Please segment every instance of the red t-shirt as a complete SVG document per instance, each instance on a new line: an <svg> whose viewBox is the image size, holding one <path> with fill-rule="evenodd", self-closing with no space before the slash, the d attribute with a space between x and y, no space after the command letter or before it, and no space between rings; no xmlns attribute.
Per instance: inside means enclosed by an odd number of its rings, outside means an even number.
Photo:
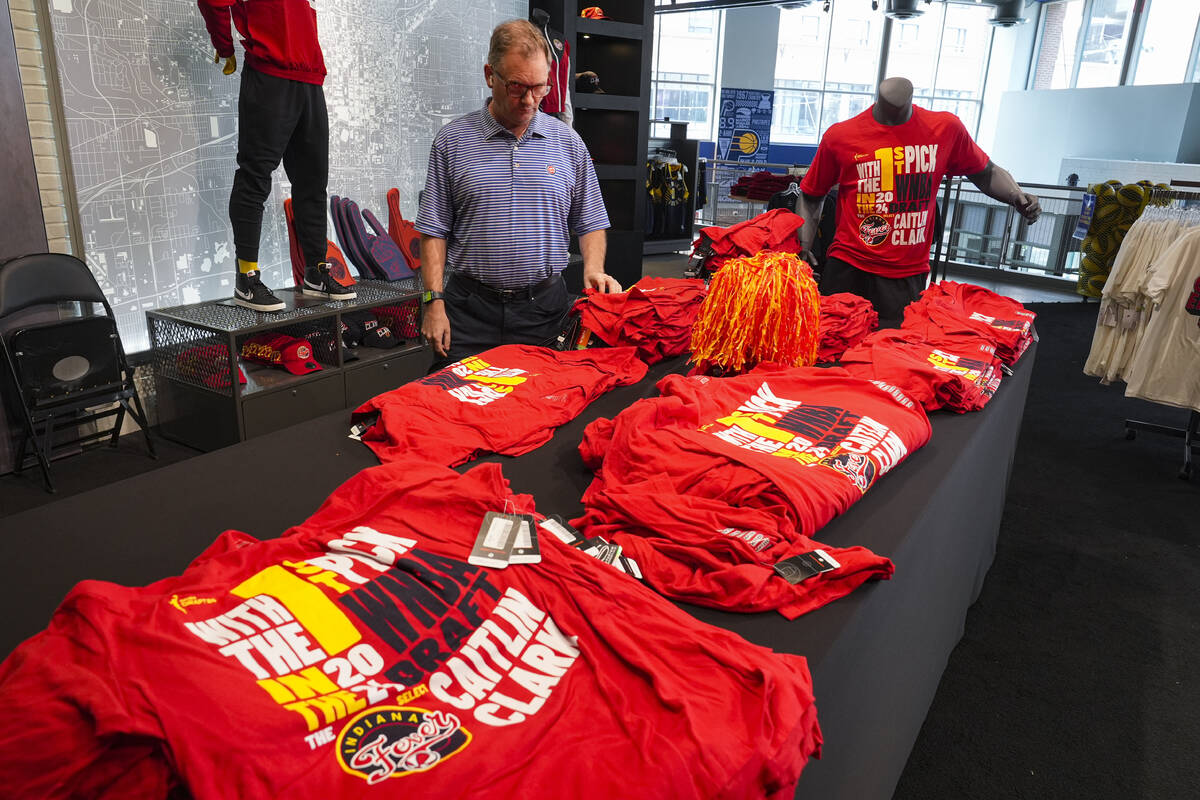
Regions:
<svg viewBox="0 0 1200 800"><path fill-rule="evenodd" d="M45 631L24 642L0 667L0 696L11 723L0 729L0 782L6 796L29 798L161 798L176 779L198 800L245 798L454 797L722 798L791 797L802 768L821 743L806 660L752 645L736 634L698 622L637 581L550 536L541 537L542 563L490 569L466 562L485 511L532 508L529 496L512 496L497 464L482 465L464 475L430 464L404 463L364 470L337 490L310 520L267 542L230 530L180 575L137 589L88 580L71 591Z"/></svg>
<svg viewBox="0 0 1200 800"><path fill-rule="evenodd" d="M615 387L635 383L645 375L647 366L632 347L561 352L528 345L504 345L468 358L367 401L354 412L353 419L362 420L378 412L378 418L360 437L383 462L399 459L420 459L452 467L488 452L514 456L529 452L549 440L557 427L573 419L593 400Z"/></svg>
<svg viewBox="0 0 1200 800"><path fill-rule="evenodd" d="M938 187L944 174L974 174L984 170L990 159L974 142L958 117L949 112L933 112L914 105L911 118L901 125L889 126L875 121L870 108L848 120L832 125L821 139L814 161L799 187L807 195L824 196L835 184L839 185L837 233L827 251L827 257L838 258L862 270L894 279L927 272Z"/></svg>
<svg viewBox="0 0 1200 800"><path fill-rule="evenodd" d="M870 380L881 380L898 387L928 410L947 409L962 412L981 409L991 398L999 385L1002 375L995 348L986 338L970 335L943 335L930 342L917 332L901 330L883 330L872 334L858 345L845 352L840 363L850 374Z"/></svg>
<svg viewBox="0 0 1200 800"><path fill-rule="evenodd" d="M820 337L817 360L823 363L837 361L847 349L857 344L870 333L878 328L878 314L869 300L847 292L820 296Z"/></svg>
<svg viewBox="0 0 1200 800"><path fill-rule="evenodd" d="M588 426L579 450L596 475L583 498L585 505L595 493L620 487L628 489L659 474L669 481L677 494L719 499L731 506L764 509L809 537L863 496L872 484L929 440L931 431L926 412L898 389L849 376L844 370L763 365L741 376L726 378L668 376L657 384L662 397L639 400L612 420L600 419Z"/></svg>
<svg viewBox="0 0 1200 800"><path fill-rule="evenodd" d="M997 357L1005 364L1014 365L1033 340L1033 323L1037 315L1027 310L1020 302L979 286L951 281L940 281L924 290L919 300L906 307L902 328L917 333L927 340L934 341L947 334L973 334L983 337L995 345Z"/></svg>
<svg viewBox="0 0 1200 800"><path fill-rule="evenodd" d="M599 293L590 288L575 306L583 325L609 346L636 346L639 356L649 364L683 353L688 349L693 326L707 290L703 280L643 277L627 291L620 293Z"/></svg>
<svg viewBox="0 0 1200 800"><path fill-rule="evenodd" d="M283 0L244 2L237 0L198 0L198 7L204 19L213 45L220 56L225 58L235 54L230 27L230 17L242 39L247 65L265 74L317 85L323 84L326 69L318 37L315 6L308 0Z"/></svg>
<svg viewBox="0 0 1200 800"><path fill-rule="evenodd" d="M677 494L669 480L655 475L632 487L617 486L589 494L585 515L571 523L588 536L599 536L622 545L623 551L637 562L645 579L658 591L677 600L739 612L777 610L790 620L841 597L873 578L890 578L895 568L890 560L861 547L832 547L799 534L789 522L765 510L732 506L720 499ZM781 577L772 566L783 559L820 549L837 560L839 566L793 585Z"/></svg>

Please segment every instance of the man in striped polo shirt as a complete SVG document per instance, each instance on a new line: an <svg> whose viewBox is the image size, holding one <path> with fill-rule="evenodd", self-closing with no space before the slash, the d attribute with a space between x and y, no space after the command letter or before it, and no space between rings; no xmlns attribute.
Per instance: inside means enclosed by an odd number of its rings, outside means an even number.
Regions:
<svg viewBox="0 0 1200 800"><path fill-rule="evenodd" d="M503 343L546 344L558 335L569 297L560 274L567 264L570 234L577 234L584 263L584 285L604 292L621 291L619 283L604 272L608 218L588 151L578 135L559 120L537 110L542 98L549 92L549 52L543 35L525 19L501 23L492 33L484 76L492 94L483 108L448 123L433 140L425 188L415 226L421 236L422 278L427 289L421 333L436 353L434 369Z"/></svg>

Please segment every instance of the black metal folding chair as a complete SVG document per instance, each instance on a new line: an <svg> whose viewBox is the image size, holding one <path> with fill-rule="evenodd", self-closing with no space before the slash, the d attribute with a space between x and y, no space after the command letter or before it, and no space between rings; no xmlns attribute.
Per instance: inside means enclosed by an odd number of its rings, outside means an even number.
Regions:
<svg viewBox="0 0 1200 800"><path fill-rule="evenodd" d="M127 412L143 431L150 457L157 458L145 415L117 329L113 311L87 265L69 254L44 253L18 257L0 265L0 324L17 313L38 306L75 302L84 304L86 312L102 305L103 315L73 317L19 327L0 336L0 345L20 410L22 431L13 471L19 472L25 465L27 447L32 439L47 491L54 492L49 463L55 450L79 446L106 438L115 448ZM112 429L81 432L88 424L115 416ZM68 438L62 439L66 428L78 429Z"/></svg>

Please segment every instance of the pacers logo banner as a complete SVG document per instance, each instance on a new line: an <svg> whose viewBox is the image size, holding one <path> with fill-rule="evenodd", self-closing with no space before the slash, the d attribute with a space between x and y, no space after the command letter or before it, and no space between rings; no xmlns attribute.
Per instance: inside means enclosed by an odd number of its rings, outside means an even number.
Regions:
<svg viewBox="0 0 1200 800"><path fill-rule="evenodd" d="M937 186L939 144L883 147L871 153L855 153L854 158L857 172L856 205L859 218L858 236L867 245L873 247L886 243L895 246L925 245L930 227L933 201Z"/></svg>
<svg viewBox="0 0 1200 800"><path fill-rule="evenodd" d="M770 130L773 111L773 91L722 88L718 132L717 158L736 161L766 162L768 158Z"/></svg>

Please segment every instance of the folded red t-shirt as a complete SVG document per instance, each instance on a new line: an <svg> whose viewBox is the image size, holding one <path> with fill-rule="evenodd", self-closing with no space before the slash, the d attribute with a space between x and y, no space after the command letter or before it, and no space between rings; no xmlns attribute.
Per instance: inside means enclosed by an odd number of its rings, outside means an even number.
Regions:
<svg viewBox="0 0 1200 800"><path fill-rule="evenodd" d="M693 325L706 292L703 280L644 277L624 293L600 293L588 288L585 296L576 303L574 310L580 314L581 323L608 346L636 346L640 357L648 363L655 363L665 358L681 354L688 349Z"/></svg>
<svg viewBox="0 0 1200 800"><path fill-rule="evenodd" d="M645 375L647 367L632 347L561 352L535 346L504 345L465 359L436 372L367 401L354 412L352 420L370 424L360 438L384 462L400 459L419 459L454 467L487 452L516 456L534 449L552 438L554 429L576 417L593 400L615 387L635 383Z"/></svg>

